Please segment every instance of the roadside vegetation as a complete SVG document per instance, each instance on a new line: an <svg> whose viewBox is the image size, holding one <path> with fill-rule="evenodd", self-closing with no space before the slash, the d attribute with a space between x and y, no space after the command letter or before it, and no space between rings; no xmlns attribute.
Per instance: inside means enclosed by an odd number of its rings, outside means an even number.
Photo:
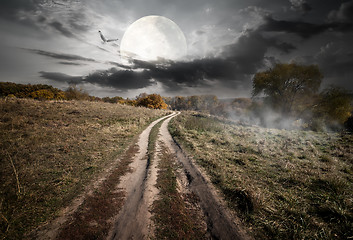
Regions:
<svg viewBox="0 0 353 240"><path fill-rule="evenodd" d="M130 145L133 138L145 127L156 118L166 114L165 111L148 109L101 102L77 101L42 101L8 97L0 99L0 239L22 239L32 230L58 216L59 210L68 205L73 198L83 191L84 187L121 154Z"/></svg>
<svg viewBox="0 0 353 240"><path fill-rule="evenodd" d="M250 126L197 113L184 112L172 120L169 127L173 136L208 174L216 187L222 192L230 207L241 217L249 232L257 239L349 239L353 237L353 136L345 133L302 131L291 131Z"/></svg>

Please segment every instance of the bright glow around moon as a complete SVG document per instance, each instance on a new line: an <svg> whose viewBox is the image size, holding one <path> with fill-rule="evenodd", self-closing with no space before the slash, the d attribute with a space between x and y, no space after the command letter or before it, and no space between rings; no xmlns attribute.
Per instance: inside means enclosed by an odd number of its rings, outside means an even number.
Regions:
<svg viewBox="0 0 353 240"><path fill-rule="evenodd" d="M178 60L182 58L186 55L187 51L186 39L183 33L176 23L166 17L158 16L147 16L139 19L129 26L124 35L121 41L121 45L120 50L122 57L130 57L148 61L149 60L153 61L162 58L172 60Z"/></svg>

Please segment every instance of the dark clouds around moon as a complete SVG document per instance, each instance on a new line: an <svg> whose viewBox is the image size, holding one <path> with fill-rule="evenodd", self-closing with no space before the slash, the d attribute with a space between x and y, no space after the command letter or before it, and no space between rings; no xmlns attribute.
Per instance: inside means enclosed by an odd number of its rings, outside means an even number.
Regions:
<svg viewBox="0 0 353 240"><path fill-rule="evenodd" d="M131 60L132 66L117 65L118 67L126 69L112 68L105 70L99 70L87 76L83 76L79 78L74 78L70 76L62 76L58 77L57 74L52 75L48 73L40 75L48 79L61 81L65 80L69 83L75 82L79 84L79 81L122 89L137 89L151 86L158 82L162 83L168 92L178 91L185 87L207 87L211 81L216 81L225 85L239 84L239 80L244 81L244 85L249 85L249 77L259 68L265 66L265 54L269 48L275 48L285 53L289 52L296 49L293 45L268 38L263 37L258 31L249 30L242 35L236 43L225 46L219 56L200 59L195 59L190 61L153 63L139 60Z"/></svg>
<svg viewBox="0 0 353 240"><path fill-rule="evenodd" d="M297 11L304 15L310 12L312 9L311 5L305 0L290 0L291 6L291 10Z"/></svg>
<svg viewBox="0 0 353 240"><path fill-rule="evenodd" d="M353 28L353 24L349 22L332 22L328 23L318 24L309 23L301 21L296 21L276 20L271 17L265 17L265 24L261 25L261 30L265 31L274 32L279 32L294 33L304 38L309 38L316 35L320 34L326 31L346 33L344 32L352 32Z"/></svg>
<svg viewBox="0 0 353 240"><path fill-rule="evenodd" d="M93 69L88 73L81 74L66 72L64 67L77 67L92 63L103 63L93 58L78 54L67 54L62 46L59 54L56 47L45 50L24 47L25 51L48 58L57 59L60 70L51 72L44 68L38 73L41 78L61 83L78 84L88 83L123 91L153 87L159 83L163 86L164 93L181 94L185 88L208 88L218 93L217 88L238 89L241 85L251 91L251 79L256 72L267 68L280 61L288 62L293 60L307 64L318 64L329 82L336 82L345 87L349 86L352 75L353 49L351 42L353 38L353 0L330 0L325 4L318 0L270 0L265 2L258 0L247 1L243 0L221 0L217 2L209 0L175 1L154 0L148 7L142 0L118 1L121 6L113 16L112 8L118 3L111 0L102 0L99 14L93 9L88 12L81 10L79 0L64 1L26 0L3 0L0 4L1 19L31 26L38 31L50 31L52 35L58 34L67 38L87 42L81 35L90 31L90 14L97 14L96 19L103 21L106 13L110 17L116 16L120 19L134 19L153 13L148 10L154 8L155 13L169 17L180 24L189 42L189 48L206 49L205 53L192 55L188 60L176 62L169 61L159 62L146 62L130 59L130 64L109 61L105 62L106 68ZM65 17L50 15L45 11L51 8L57 8L66 13ZM93 6L98 6L92 1L88 1ZM105 47L95 46L104 51ZM191 11L196 12L189 17ZM186 19L193 19L187 23ZM32 18L30 13L35 13Z"/></svg>

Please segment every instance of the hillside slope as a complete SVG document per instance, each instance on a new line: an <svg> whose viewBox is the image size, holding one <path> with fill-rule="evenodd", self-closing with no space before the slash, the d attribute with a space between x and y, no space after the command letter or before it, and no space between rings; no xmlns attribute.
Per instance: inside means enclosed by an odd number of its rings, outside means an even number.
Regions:
<svg viewBox="0 0 353 240"><path fill-rule="evenodd" d="M28 99L13 99L0 99L0 221L0 239L20 239L31 230L57 216L60 209L68 205L70 201L83 191L84 187L93 179L129 145L134 137L146 126L155 119L166 114L167 112L100 102L72 101L39 101Z"/></svg>

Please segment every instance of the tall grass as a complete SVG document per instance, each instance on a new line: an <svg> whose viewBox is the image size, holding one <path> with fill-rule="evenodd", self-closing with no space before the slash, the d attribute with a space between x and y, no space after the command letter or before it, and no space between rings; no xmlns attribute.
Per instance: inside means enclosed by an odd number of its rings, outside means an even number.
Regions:
<svg viewBox="0 0 353 240"><path fill-rule="evenodd" d="M183 114L173 119L170 129L175 139L181 143L210 176L212 181L222 192L230 207L238 213L255 237L261 239L347 239L353 237L353 161L353 136L334 133L320 133L300 131L289 131L248 126L241 126L203 116L188 114Z"/></svg>

